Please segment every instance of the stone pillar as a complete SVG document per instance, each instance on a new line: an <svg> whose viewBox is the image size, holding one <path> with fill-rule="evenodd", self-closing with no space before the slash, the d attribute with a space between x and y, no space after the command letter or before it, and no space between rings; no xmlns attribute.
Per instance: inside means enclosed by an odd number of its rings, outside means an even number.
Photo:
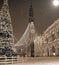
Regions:
<svg viewBox="0 0 59 65"><path fill-rule="evenodd" d="M59 49L57 47L56 49L56 56L58 56L59 54Z"/></svg>
<svg viewBox="0 0 59 65"><path fill-rule="evenodd" d="M53 49L49 49L49 56L52 56L53 55L52 50Z"/></svg>

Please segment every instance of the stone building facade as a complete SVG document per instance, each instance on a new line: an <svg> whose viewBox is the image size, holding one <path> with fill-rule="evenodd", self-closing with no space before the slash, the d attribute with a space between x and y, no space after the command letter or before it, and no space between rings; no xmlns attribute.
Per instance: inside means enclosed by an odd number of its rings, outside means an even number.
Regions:
<svg viewBox="0 0 59 65"><path fill-rule="evenodd" d="M46 29L42 35L41 39L42 38L40 45L41 43L42 46L42 56L59 56L59 19L57 19L53 24Z"/></svg>

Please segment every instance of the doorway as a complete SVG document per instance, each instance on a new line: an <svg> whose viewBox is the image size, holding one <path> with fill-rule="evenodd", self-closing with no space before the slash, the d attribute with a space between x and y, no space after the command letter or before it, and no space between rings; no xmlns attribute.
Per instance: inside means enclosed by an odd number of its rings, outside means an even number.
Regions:
<svg viewBox="0 0 59 65"><path fill-rule="evenodd" d="M54 46L52 46L52 55L55 56L56 55L55 51L56 51Z"/></svg>

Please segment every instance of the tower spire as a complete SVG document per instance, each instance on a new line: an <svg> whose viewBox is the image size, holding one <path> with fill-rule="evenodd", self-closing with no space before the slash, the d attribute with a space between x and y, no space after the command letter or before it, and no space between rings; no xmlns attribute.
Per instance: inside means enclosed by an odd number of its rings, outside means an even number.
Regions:
<svg viewBox="0 0 59 65"><path fill-rule="evenodd" d="M32 1L30 3L29 14L29 22L34 22L33 13Z"/></svg>

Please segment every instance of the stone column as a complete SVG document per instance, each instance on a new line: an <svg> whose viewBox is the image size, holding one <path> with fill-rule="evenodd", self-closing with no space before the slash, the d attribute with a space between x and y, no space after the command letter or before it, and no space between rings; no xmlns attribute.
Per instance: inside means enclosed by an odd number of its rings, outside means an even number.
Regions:
<svg viewBox="0 0 59 65"><path fill-rule="evenodd" d="M56 56L58 56L59 54L59 49L57 47L56 49Z"/></svg>

